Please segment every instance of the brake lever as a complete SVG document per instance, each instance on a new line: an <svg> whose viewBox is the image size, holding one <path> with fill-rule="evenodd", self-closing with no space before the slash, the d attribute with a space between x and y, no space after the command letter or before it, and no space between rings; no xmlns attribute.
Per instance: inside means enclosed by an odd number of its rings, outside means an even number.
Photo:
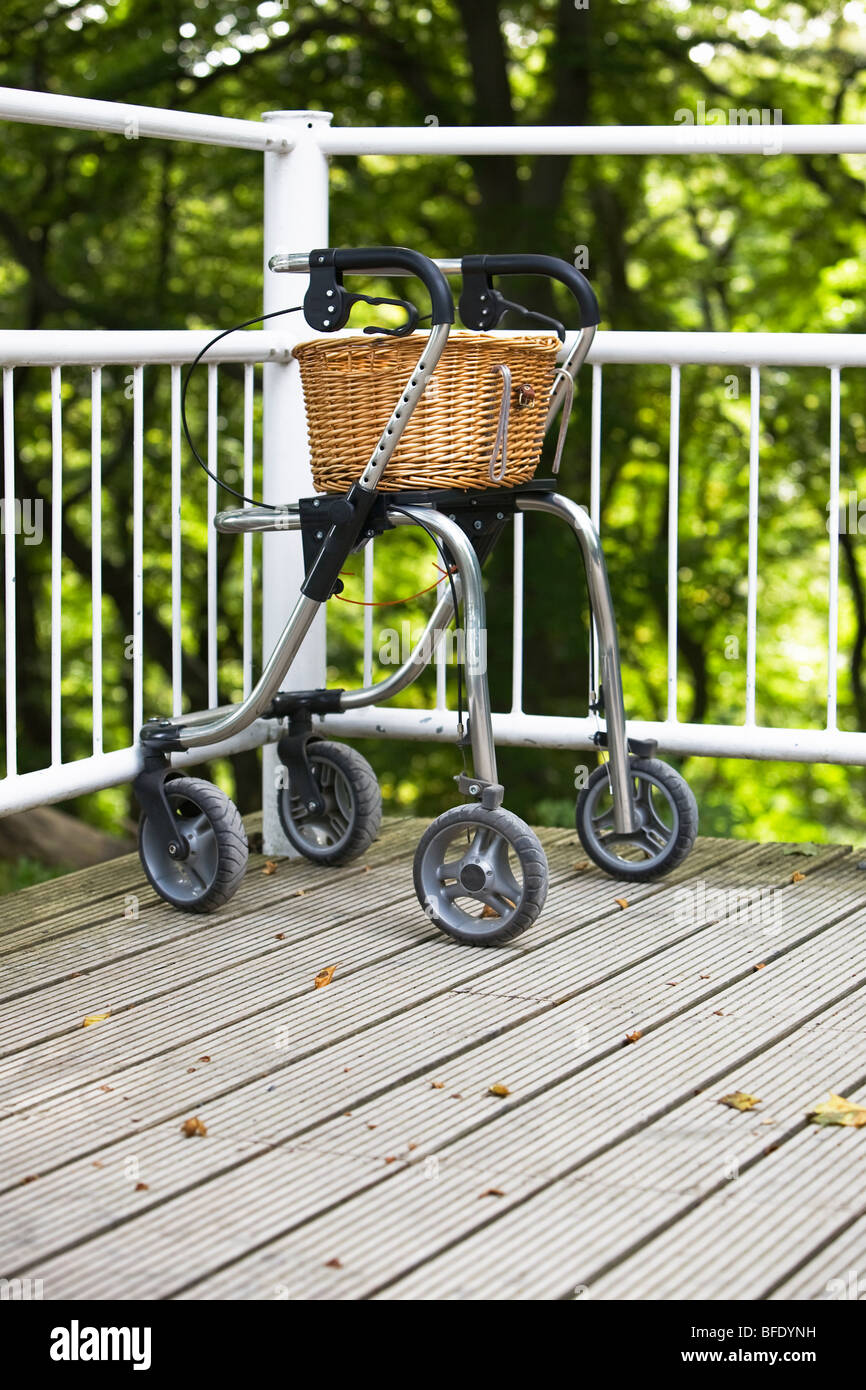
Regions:
<svg viewBox="0 0 866 1390"><path fill-rule="evenodd" d="M506 312L513 311L525 318L551 328L557 335L561 342L565 343L566 333L564 325L559 321L536 310L530 309L516 302L508 300L499 291L494 289L492 293L494 304L494 324L498 325Z"/></svg>
<svg viewBox="0 0 866 1390"><path fill-rule="evenodd" d="M368 296L362 293L351 293L344 291L346 303L351 307L354 303L361 302L374 306L389 305L402 308L406 314L406 322L395 328L374 325L366 326L362 330L364 334L381 334L387 336L406 336L417 329L419 318L418 309L410 302L397 298Z"/></svg>

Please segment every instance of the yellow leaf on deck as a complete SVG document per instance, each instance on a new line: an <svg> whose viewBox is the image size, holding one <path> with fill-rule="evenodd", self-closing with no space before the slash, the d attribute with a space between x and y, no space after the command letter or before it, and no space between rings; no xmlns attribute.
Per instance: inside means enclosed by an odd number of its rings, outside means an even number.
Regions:
<svg viewBox="0 0 866 1390"><path fill-rule="evenodd" d="M511 1093L508 1087L501 1083L495 1083L489 1087L489 1094L502 1098L507 1097Z"/></svg>
<svg viewBox="0 0 866 1390"><path fill-rule="evenodd" d="M627 1043L636 1043L643 1035L641 1030L636 1030L625 1035Z"/></svg>
<svg viewBox="0 0 866 1390"><path fill-rule="evenodd" d="M206 1137L208 1132L206 1127L199 1117L194 1116L184 1122L181 1127L181 1131L185 1137Z"/></svg>
<svg viewBox="0 0 866 1390"><path fill-rule="evenodd" d="M314 987L317 989L322 988L330 984L334 977L338 965L334 965L325 968L318 973L314 980Z"/></svg>
<svg viewBox="0 0 866 1390"><path fill-rule="evenodd" d="M621 909L625 910L629 905L628 900L624 898L616 898L615 901L620 907Z"/></svg>
<svg viewBox="0 0 866 1390"><path fill-rule="evenodd" d="M105 1011L96 1013L85 1016L82 1026L86 1028L90 1026L106 1020L110 1017L111 1011L107 1010Z"/></svg>
<svg viewBox="0 0 866 1390"><path fill-rule="evenodd" d="M791 882L795 884L806 880L806 875L799 871L795 871L791 877Z"/></svg>
<svg viewBox="0 0 866 1390"><path fill-rule="evenodd" d="M261 870L264 875L272 875L277 871L278 865L277 860L268 859Z"/></svg>
<svg viewBox="0 0 866 1390"><path fill-rule="evenodd" d="M808 1114L808 1118L814 1123L822 1125L833 1125L858 1128L866 1126L866 1107L860 1105L834 1093L828 1093L828 1100L817 1104Z"/></svg>
<svg viewBox="0 0 866 1390"><path fill-rule="evenodd" d="M761 1102L759 1097L740 1091L739 1091L720 1097L719 1103L739 1111L749 1111L755 1108Z"/></svg>

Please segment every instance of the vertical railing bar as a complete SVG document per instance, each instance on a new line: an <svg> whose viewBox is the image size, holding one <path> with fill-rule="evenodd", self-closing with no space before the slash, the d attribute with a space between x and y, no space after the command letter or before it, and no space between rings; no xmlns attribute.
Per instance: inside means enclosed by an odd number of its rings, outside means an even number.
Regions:
<svg viewBox="0 0 866 1390"><path fill-rule="evenodd" d="M592 374L591 428L590 461L590 518L597 531L600 531L601 477L602 408L603 369L601 364L593 363ZM592 615L590 615L590 641L592 645L592 669L595 673L595 683L599 678L599 647L596 626ZM593 681L590 677L590 700L596 692L592 689Z"/></svg>
<svg viewBox="0 0 866 1390"><path fill-rule="evenodd" d="M171 494L170 509L171 562L172 682L172 715L179 716L183 709L182 592L181 469L182 455L181 432L181 404L182 370L180 365L171 365Z"/></svg>
<svg viewBox="0 0 866 1390"><path fill-rule="evenodd" d="M679 365L672 365L670 387L669 474L668 518L667 635L667 720L676 723L678 716L677 684L678 676L678 532L681 372Z"/></svg>
<svg viewBox="0 0 866 1390"><path fill-rule="evenodd" d="M513 520L514 533L513 538L513 609L512 632L512 700L511 713L520 714L523 709L523 656L524 634L524 516L520 513L515 513Z"/></svg>
<svg viewBox="0 0 866 1390"><path fill-rule="evenodd" d="M17 643L16 620L16 524L14 448L14 391L13 368L4 366L3 373L4 498L5 621L6 743L6 777L17 775Z"/></svg>
<svg viewBox="0 0 866 1390"><path fill-rule="evenodd" d="M52 477L51 596L51 673L50 678L51 700L50 728L52 765L59 764L62 756L61 723L62 635L61 629L62 615L62 490L63 486L62 443L61 372L59 366L52 366L50 372Z"/></svg>
<svg viewBox="0 0 866 1390"><path fill-rule="evenodd" d="M253 659L253 534L245 533L243 537L243 609L242 686L244 699L252 690ZM244 369L243 481L242 490L247 497L253 497L254 416L254 379L255 367L253 363L246 363Z"/></svg>
<svg viewBox="0 0 866 1390"><path fill-rule="evenodd" d="M750 370L749 480L748 526L747 617L746 687L745 698L745 726L754 726L756 717L756 674L757 606L758 530L760 441L760 368L753 365Z"/></svg>
<svg viewBox="0 0 866 1390"><path fill-rule="evenodd" d="M207 678L209 707L213 708L218 705L217 586L217 533L214 525L217 497L217 486L213 477L209 476L207 484ZM208 364L208 401L207 444L208 467L211 474L217 474L218 408L218 369L216 364Z"/></svg>
<svg viewBox="0 0 866 1390"><path fill-rule="evenodd" d="M363 625L363 685L367 686L373 683L373 624L374 566L374 540L370 538L364 549L364 594Z"/></svg>
<svg viewBox="0 0 866 1390"><path fill-rule="evenodd" d="M839 524L841 388L840 367L832 366L830 370L831 378L830 447L829 561L828 624L828 666L827 729L835 732L837 725L838 600L839 584Z"/></svg>
<svg viewBox="0 0 866 1390"><path fill-rule="evenodd" d="M143 496L144 431L143 426L143 367L139 365L133 368L133 632L132 636L133 686L133 740L137 739L143 720L143 525L144 519Z"/></svg>
<svg viewBox="0 0 866 1390"><path fill-rule="evenodd" d="M102 470L101 463L102 441L102 368L96 365L91 371L91 546L92 682L92 749L94 756L103 752L103 627L102 604Z"/></svg>

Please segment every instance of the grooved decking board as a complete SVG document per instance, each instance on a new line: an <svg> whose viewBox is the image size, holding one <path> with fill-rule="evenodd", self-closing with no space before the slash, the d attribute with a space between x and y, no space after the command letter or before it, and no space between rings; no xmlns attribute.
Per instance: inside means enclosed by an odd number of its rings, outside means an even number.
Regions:
<svg viewBox="0 0 866 1390"><path fill-rule="evenodd" d="M504 950L463 949L436 933L420 911L411 886L411 859L425 821L389 822L361 865L330 871L293 860L266 877L258 856L236 898L221 913L198 919L173 912L153 897L133 857L26 891L0 906L0 1274L43 1277L45 1297L549 1298L606 1296L604 1280L620 1278L632 1297L666 1296L694 1278L676 1231L731 1226L731 1257L721 1263L733 1297L784 1296L785 1279L826 1283L843 1209L858 1223L856 1160L866 1137L803 1128L804 1106L858 1080L853 1043L865 1022L866 877L843 848L826 847L814 858L786 855L782 846L703 840L674 875L652 884L623 885L589 866L573 831L540 831L552 867L548 903L535 927ZM736 1215L753 1192L780 1216L783 1239L755 1260L736 1248ZM717 1088L768 1091L773 1126L716 1105ZM786 1235L788 1163L796 1202L821 1209L813 1232ZM192 1113L208 1123L206 1140L182 1139L179 1124ZM108 1022L82 1030L84 1013L112 1007ZM334 983L317 992L312 976L336 962ZM129 893L140 899L137 922L121 916ZM643 1277L642 1252L656 1250L651 1276ZM501 1079L512 1093L502 1101L488 1092ZM822 1181L809 1175L826 1148Z"/></svg>

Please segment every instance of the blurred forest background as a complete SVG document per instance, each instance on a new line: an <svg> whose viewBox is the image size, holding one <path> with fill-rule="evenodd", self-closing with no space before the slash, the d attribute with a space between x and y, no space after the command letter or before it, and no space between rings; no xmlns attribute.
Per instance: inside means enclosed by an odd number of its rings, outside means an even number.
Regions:
<svg viewBox="0 0 866 1390"><path fill-rule="evenodd" d="M266 109L329 109L336 125L672 124L678 110L707 106L780 110L785 123L863 120L866 4L692 3L687 0L541 0L505 4L490 0L295 0L242 6L226 0L120 0L86 4L1 0L0 82L9 86L255 119ZM332 162L332 244L411 244L434 256L500 250L544 251L569 259L584 245L607 329L866 332L866 158L697 155L672 158L342 158ZM255 153L5 123L0 171L0 326L7 328L221 329L261 311L262 160ZM795 369L762 373L758 723L820 728L826 718L829 372ZM744 715L749 372L694 367L683 370L680 530L680 718L734 724ZM620 625L630 715L661 719L665 710L668 369L605 368L602 524ZM683 766L700 803L703 833L763 838L858 840L866 829L863 769L691 759ZM527 525L527 710L582 714L586 687L586 604L577 555L564 528L539 517ZM90 754L90 373L64 370L63 756ZM131 729L131 462L132 410L126 370L103 373L105 748L126 747ZM168 369L145 371L145 713L170 709L169 430ZM18 541L20 771L49 762L49 545ZM453 747L383 741L363 747L380 774L388 808L437 813L455 801ZM188 707L206 706L204 477L184 460L184 686ZM866 730L866 568L858 533L841 533L839 727ZM573 769L587 754L501 750L508 807L534 822L573 824ZM50 395L47 369L15 371L17 493L44 501L45 534L50 532ZM241 683L239 543L221 541L220 699L238 698ZM510 703L510 545L489 566L493 708ZM436 577L429 542L401 536L380 545L377 599L413 593ZM843 373L842 499L858 490L866 444L864 374ZM220 471L237 484L242 442L242 374L220 371ZM331 681L358 681L362 607L332 603ZM577 402L562 477L565 492L589 502L588 374ZM133 807L125 787L65 807L108 833L132 835ZM258 754L209 768L247 811L260 805ZM373 630L423 622L433 597L375 613ZM25 861L0 883L25 882L48 871ZM192 388L193 420L203 432L204 380ZM572 320L567 298L538 299L534 302ZM429 682L402 698L428 703ZM362 597L360 577L348 582L347 597Z"/></svg>

